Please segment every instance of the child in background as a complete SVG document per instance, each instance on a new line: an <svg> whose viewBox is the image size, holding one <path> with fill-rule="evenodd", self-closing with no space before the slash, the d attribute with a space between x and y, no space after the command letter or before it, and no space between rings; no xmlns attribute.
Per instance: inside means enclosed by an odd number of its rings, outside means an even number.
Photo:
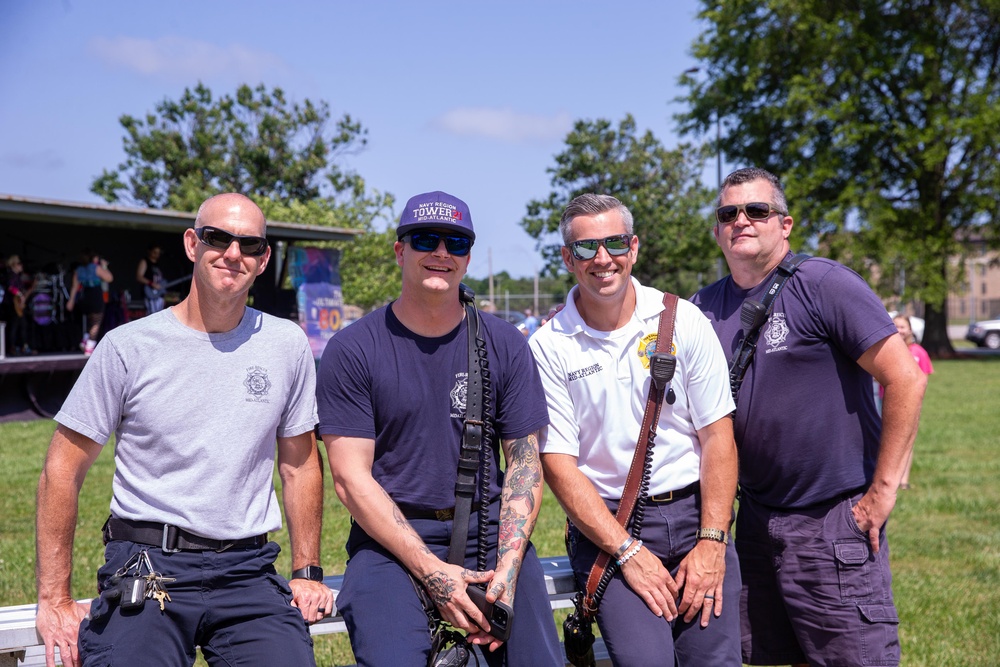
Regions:
<svg viewBox="0 0 1000 667"><path fill-rule="evenodd" d="M919 368L927 375L933 374L933 367L928 354L924 348L916 342L909 318L903 315L897 315L893 320L899 334L907 344L912 355ZM909 476L913 458L913 449L907 459L906 466L900 484L900 489L910 489ZM883 391L880 386L880 396Z"/></svg>

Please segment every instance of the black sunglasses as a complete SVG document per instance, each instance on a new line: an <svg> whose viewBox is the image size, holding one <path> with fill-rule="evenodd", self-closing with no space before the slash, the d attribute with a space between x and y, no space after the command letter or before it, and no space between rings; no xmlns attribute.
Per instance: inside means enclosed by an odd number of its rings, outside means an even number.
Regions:
<svg viewBox="0 0 1000 667"><path fill-rule="evenodd" d="M595 257L601 245L605 247L608 254L612 256L621 256L627 254L631 248L632 234L621 234L607 237L603 239L585 239L569 243L568 246L573 256L578 260L588 260Z"/></svg>
<svg viewBox="0 0 1000 667"><path fill-rule="evenodd" d="M427 231L415 231L404 236L402 240L410 245L415 250L421 252L432 252L436 250L443 239L447 252L455 256L465 256L469 254L473 243L471 238L461 235L445 235L440 233Z"/></svg>
<svg viewBox="0 0 1000 667"><path fill-rule="evenodd" d="M259 236L247 236L235 235L209 225L194 229L196 234L201 242L211 248L226 251L234 241L238 241L241 253L249 256L262 256L268 248L267 238Z"/></svg>
<svg viewBox="0 0 1000 667"><path fill-rule="evenodd" d="M773 208L769 203L759 202L752 202L739 205L730 205L719 207L716 211L716 217L719 223L728 224L735 221L741 211L745 213L747 219L752 220L759 221L768 219L771 215L780 212Z"/></svg>

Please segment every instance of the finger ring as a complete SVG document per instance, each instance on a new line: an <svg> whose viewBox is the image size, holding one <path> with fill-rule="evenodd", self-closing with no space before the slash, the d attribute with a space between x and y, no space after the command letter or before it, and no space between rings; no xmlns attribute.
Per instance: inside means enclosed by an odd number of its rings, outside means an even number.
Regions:
<svg viewBox="0 0 1000 667"><path fill-rule="evenodd" d="M321 607L318 607L317 610L320 613L324 613L326 612L325 608Z"/></svg>
<svg viewBox="0 0 1000 667"><path fill-rule="evenodd" d="M709 600L714 600L715 598L714 596L710 595L706 595L705 594L704 599Z"/></svg>

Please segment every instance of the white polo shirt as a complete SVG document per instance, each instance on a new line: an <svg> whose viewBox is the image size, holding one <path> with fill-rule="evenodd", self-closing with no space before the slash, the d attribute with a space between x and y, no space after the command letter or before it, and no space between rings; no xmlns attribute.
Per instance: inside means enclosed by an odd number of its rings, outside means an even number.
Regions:
<svg viewBox="0 0 1000 667"><path fill-rule="evenodd" d="M592 481L602 498L620 499L637 441L651 381L648 356L655 348L659 315L663 308L663 293L631 279L636 292L636 309L630 321L620 329L606 333L586 326L575 304L578 287L572 287L565 307L529 339L545 390L550 419L547 438L540 452L576 455L579 469ZM726 416L735 409L730 390L727 362L722 347L708 319L690 301L679 299L673 343L678 364L671 385L677 398L672 406L664 401L655 440L649 495L681 489L699 479L701 449L696 430Z"/></svg>

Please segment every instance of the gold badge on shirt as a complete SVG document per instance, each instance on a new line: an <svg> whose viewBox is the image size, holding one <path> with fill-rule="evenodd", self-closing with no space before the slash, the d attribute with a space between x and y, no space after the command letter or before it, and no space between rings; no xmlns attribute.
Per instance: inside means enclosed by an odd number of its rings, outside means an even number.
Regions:
<svg viewBox="0 0 1000 667"><path fill-rule="evenodd" d="M649 369L650 365L650 360L652 356L656 351L657 333L652 333L643 337L639 342L637 353L642 362L644 369ZM676 355L676 343L672 341L672 346L671 353Z"/></svg>

